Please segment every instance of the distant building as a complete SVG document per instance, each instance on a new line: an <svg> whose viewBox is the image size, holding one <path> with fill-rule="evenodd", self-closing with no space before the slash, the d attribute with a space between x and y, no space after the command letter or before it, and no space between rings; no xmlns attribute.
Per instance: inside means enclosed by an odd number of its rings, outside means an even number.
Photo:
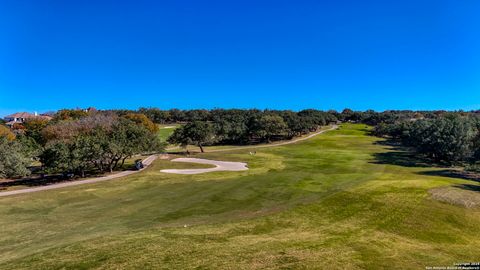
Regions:
<svg viewBox="0 0 480 270"><path fill-rule="evenodd" d="M93 107L87 107L89 108L83 110L86 112L93 112L97 111L97 109Z"/></svg>
<svg viewBox="0 0 480 270"><path fill-rule="evenodd" d="M33 114L26 112L18 112L20 113L16 113L9 115L5 116L4 119L6 121L6 125L12 128L14 124L22 124L28 120L29 119L41 119L50 120L53 118L52 117L45 115L38 115L36 112Z"/></svg>

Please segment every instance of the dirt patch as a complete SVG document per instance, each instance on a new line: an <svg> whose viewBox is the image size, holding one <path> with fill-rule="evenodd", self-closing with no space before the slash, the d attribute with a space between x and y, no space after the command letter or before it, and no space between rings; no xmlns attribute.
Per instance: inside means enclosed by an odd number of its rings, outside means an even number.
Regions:
<svg viewBox="0 0 480 270"><path fill-rule="evenodd" d="M429 192L431 194L432 198L440 201L462 206L467 208L478 207L480 206L480 186L472 185L456 185L454 186L442 187L430 189Z"/></svg>

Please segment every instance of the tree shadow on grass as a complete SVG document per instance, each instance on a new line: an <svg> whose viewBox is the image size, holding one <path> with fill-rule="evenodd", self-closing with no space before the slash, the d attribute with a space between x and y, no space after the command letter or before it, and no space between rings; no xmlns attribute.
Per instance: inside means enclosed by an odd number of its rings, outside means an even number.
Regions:
<svg viewBox="0 0 480 270"><path fill-rule="evenodd" d="M78 180L76 179L65 179L67 178L60 176L62 175L56 175L54 176L47 176L43 178L39 177L24 178L20 179L8 180L1 182L0 183L0 190L7 189L8 187L21 186L35 187L36 186L42 186L59 183L62 182Z"/></svg>
<svg viewBox="0 0 480 270"><path fill-rule="evenodd" d="M23 178L16 179L12 179L0 181L0 191L7 189L10 187L21 186L31 187L44 186L65 182L75 181L80 180L91 178L104 176L104 174L100 172L87 172L84 178L78 177L80 176L69 177L65 175L59 174L40 176L35 176ZM131 165L126 165L118 171L130 170L134 170L134 167Z"/></svg>
<svg viewBox="0 0 480 270"><path fill-rule="evenodd" d="M387 146L389 150L388 152L377 153L373 155L375 159L372 163L377 164L387 164L408 167L439 168L435 170L417 172L417 174L428 176L436 176L468 180L480 183L480 174L457 169L449 169L443 164L434 163L433 161L418 154L411 148L402 146L400 143L390 140L376 141L375 144ZM455 187L465 189L465 190L480 191L480 186L466 184L460 185L461 184L453 186Z"/></svg>
<svg viewBox="0 0 480 270"><path fill-rule="evenodd" d="M105 176L106 174L99 171L87 171L84 178L75 175L70 177L66 175L62 174L58 174L42 175L39 167L30 167L32 174L28 177L9 179L0 180L0 191L8 189L9 187L22 186L30 187L45 186L59 183L63 182L67 182L79 180L84 180L90 178ZM135 164L126 163L119 167L113 172L117 172L135 170Z"/></svg>
<svg viewBox="0 0 480 270"><path fill-rule="evenodd" d="M480 182L480 175L477 173L473 173L465 171L452 169L446 169L442 170L437 170L421 172L418 173L422 175L433 176L439 176L443 177L456 178L473 181L478 182Z"/></svg>
<svg viewBox="0 0 480 270"><path fill-rule="evenodd" d="M454 187L459 188L466 190L478 192L480 192L480 187L479 185L465 184L458 184L454 185Z"/></svg>
<svg viewBox="0 0 480 270"><path fill-rule="evenodd" d="M418 154L411 148L406 147L397 142L389 140L383 141L378 141L373 144L388 146L389 151L374 154L375 160L371 163L378 164L386 164L402 166L409 167L436 167L439 165L431 162L432 161Z"/></svg>

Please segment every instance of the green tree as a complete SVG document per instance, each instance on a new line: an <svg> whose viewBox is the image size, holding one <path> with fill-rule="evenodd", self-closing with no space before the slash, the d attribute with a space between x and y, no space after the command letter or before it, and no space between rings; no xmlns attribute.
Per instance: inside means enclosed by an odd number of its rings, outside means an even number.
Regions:
<svg viewBox="0 0 480 270"><path fill-rule="evenodd" d="M392 134L397 134L401 133L400 137L405 145L415 147L419 153L423 154L437 162L443 162L449 164L463 163L472 157L475 151L474 146L474 140L478 133L478 129L475 128L474 122L470 118L461 116L456 115L443 115L433 119L418 120L413 122L404 122L400 123L395 127L390 127L388 131Z"/></svg>
<svg viewBox="0 0 480 270"><path fill-rule="evenodd" d="M153 122L159 124L163 124L168 122L171 121L170 113L167 111L163 111L157 108L140 108L138 111L143 114L144 114Z"/></svg>
<svg viewBox="0 0 480 270"><path fill-rule="evenodd" d="M21 144L14 140L10 140L5 136L0 136L0 177L2 178L9 177L7 178L17 177L21 177L26 176L30 174L30 170L28 169L31 159L27 156L26 156Z"/></svg>
<svg viewBox="0 0 480 270"><path fill-rule="evenodd" d="M270 114L272 115L266 114L268 115L263 115L254 118L251 124L250 129L251 134L253 137L257 137L268 142L270 142L273 136L280 136L285 135L288 128L282 117L276 115Z"/></svg>
<svg viewBox="0 0 480 270"><path fill-rule="evenodd" d="M208 122L194 121L195 122L188 123L182 127L175 130L171 136L169 137L168 142L172 144L177 144L185 147L190 144L195 145L199 147L202 153L204 152L203 146L213 143L215 141L215 137L212 124Z"/></svg>

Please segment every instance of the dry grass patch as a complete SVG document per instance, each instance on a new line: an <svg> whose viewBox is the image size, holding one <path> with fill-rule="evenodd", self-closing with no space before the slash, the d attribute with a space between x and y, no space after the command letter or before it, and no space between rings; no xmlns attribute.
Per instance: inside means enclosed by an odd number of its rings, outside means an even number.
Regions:
<svg viewBox="0 0 480 270"><path fill-rule="evenodd" d="M474 185L454 185L456 186L439 187L430 189L429 192L433 199L440 201L462 206L467 208L478 207L480 206L480 186L476 186L477 190L476 191Z"/></svg>

